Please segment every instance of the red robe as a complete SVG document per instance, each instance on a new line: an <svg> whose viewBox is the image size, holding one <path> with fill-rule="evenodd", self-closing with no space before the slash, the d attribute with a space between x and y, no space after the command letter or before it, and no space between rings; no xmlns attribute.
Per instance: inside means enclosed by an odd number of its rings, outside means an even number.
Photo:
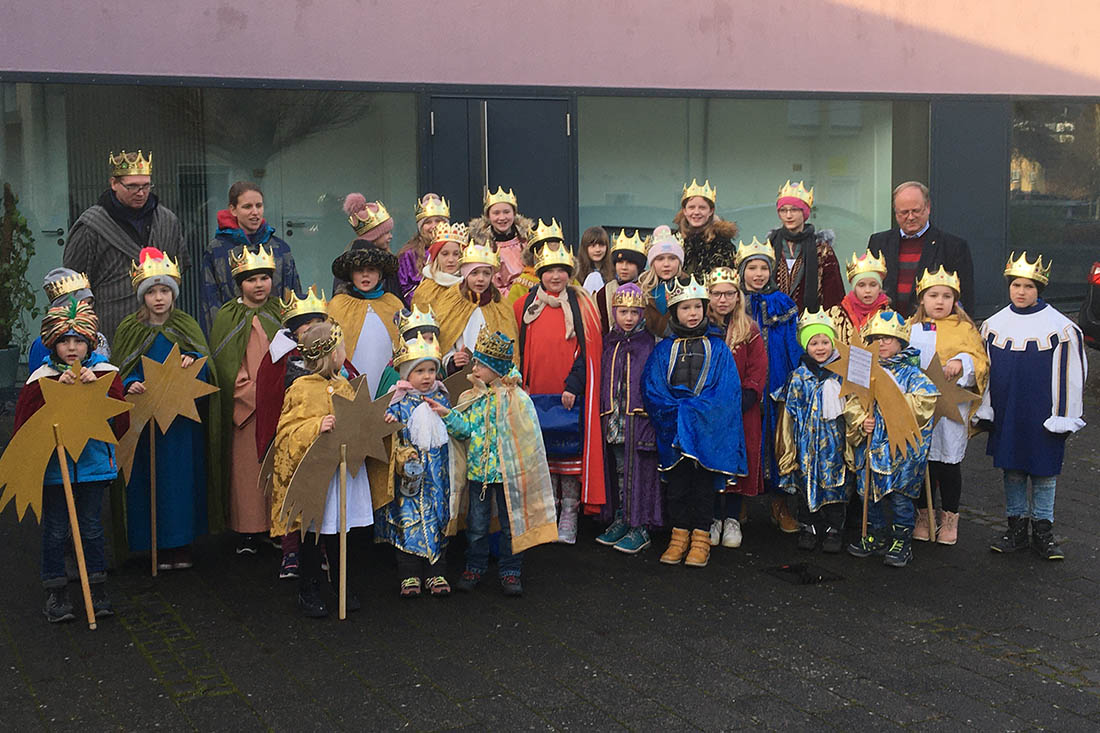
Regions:
<svg viewBox="0 0 1100 733"><path fill-rule="evenodd" d="M733 354L741 382L742 389L750 389L755 393L757 398L753 406L742 414L742 421L744 429L747 459L747 475L727 484L723 492L728 493L735 493L751 496L764 492L761 454L762 428L761 401L767 386L767 352L755 322L752 327L752 334L748 340L738 345Z"/></svg>

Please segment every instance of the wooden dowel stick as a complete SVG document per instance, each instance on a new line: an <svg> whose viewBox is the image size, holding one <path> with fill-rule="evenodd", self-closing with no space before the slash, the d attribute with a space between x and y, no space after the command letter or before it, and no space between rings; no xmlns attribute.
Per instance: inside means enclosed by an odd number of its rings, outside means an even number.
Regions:
<svg viewBox="0 0 1100 733"><path fill-rule="evenodd" d="M91 597L89 581L76 509L74 496L60 426L54 423L53 428L58 459L61 472L68 511L71 530L89 628L94 631L97 627Z"/></svg>

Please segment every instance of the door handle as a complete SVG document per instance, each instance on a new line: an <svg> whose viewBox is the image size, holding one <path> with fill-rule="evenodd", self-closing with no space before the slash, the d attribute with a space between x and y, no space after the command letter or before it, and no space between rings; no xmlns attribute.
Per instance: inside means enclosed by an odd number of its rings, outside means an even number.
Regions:
<svg viewBox="0 0 1100 733"><path fill-rule="evenodd" d="M62 228L59 228L51 230L41 230L41 233L50 235L55 236L63 236L65 232Z"/></svg>
<svg viewBox="0 0 1100 733"><path fill-rule="evenodd" d="M290 228L297 227L302 227L306 226L306 222L302 222L286 221L286 227Z"/></svg>

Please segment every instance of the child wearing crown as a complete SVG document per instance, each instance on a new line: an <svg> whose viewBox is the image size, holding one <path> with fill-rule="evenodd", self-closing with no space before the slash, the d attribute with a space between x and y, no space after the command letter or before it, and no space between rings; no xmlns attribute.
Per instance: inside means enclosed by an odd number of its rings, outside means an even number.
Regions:
<svg viewBox="0 0 1100 733"><path fill-rule="evenodd" d="M718 329L711 325L706 316L709 297L706 287L694 278L679 277L668 294L671 337L658 342L644 368L641 387L644 405L654 427L662 479L666 484L668 516L673 528L670 544L660 559L661 563L705 567L710 555L709 529L712 521L714 496L730 478L747 473L744 435L741 426L741 389L735 362Z"/></svg>
<svg viewBox="0 0 1100 733"><path fill-rule="evenodd" d="M818 230L809 222L814 200L814 188L806 189L802 180L793 185L789 179L778 191L776 207L781 226L768 232L767 239L777 247L781 256L776 263L776 280L778 288L789 295L799 309L816 310L820 308L827 310L837 305L846 294L838 260L833 247L835 233L830 229Z"/></svg>
<svg viewBox="0 0 1100 733"><path fill-rule="evenodd" d="M224 530L225 495L212 495L207 488L220 485L214 481L226 468L218 451L222 429L220 395L216 393L200 402L201 423L180 419L173 422L166 432L155 431L156 454L174 459L157 466L157 512L158 570L186 569L192 566L190 547L195 537L206 533L212 518L214 531ZM184 368L197 358L210 356L210 349L197 321L176 307L181 276L177 264L156 248L144 248L131 269L132 281L141 306L122 320L114 337L125 392L136 395L145 392L144 356L162 364L177 344ZM119 483L112 486L112 508L117 529L116 540L126 539L130 551L150 550L150 465L149 434L146 430L138 441L129 483L123 496ZM216 384L210 365L203 365L198 378Z"/></svg>
<svg viewBox="0 0 1100 733"><path fill-rule="evenodd" d="M492 283L499 266L498 255L488 246L470 242L463 249L459 261L461 281L455 286L440 291L433 303L433 311L439 314L440 349L445 354L444 361L448 372L458 371L469 363L471 351L483 327L493 332L501 332L514 340L517 335L516 319L512 308Z"/></svg>
<svg viewBox="0 0 1100 733"><path fill-rule="evenodd" d="M1003 470L1008 528L990 547L999 554L1027 548L1029 524L1031 548L1044 560L1061 560L1065 557L1053 534L1055 492L1068 436L1084 427L1082 398L1087 369L1081 329L1040 297L1049 281L1051 265L1040 256L1030 263L1025 252L1017 259L1012 252L1003 274L1008 282L1010 304L982 323L981 335L990 359L990 382L977 417L992 424L987 450L995 466ZM1028 481L1033 492L1028 497Z"/></svg>
<svg viewBox="0 0 1100 733"><path fill-rule="evenodd" d="M51 270L44 276L43 289L52 307L68 304L70 295L94 308L94 298L87 275L64 267L59 267ZM50 353L43 343L40 336L36 336L29 349L27 363L31 371L47 361ZM97 340L93 350L108 359L111 359L111 351L107 337L102 333L97 333Z"/></svg>
<svg viewBox="0 0 1100 733"><path fill-rule="evenodd" d="M362 193L352 192L344 198L343 208L348 217L348 222L357 237L346 246L344 254L359 250L376 250L390 255L389 246L393 238L394 223L391 215L381 201L368 202ZM400 301L402 293L397 276L397 263L395 257L392 269L388 268L381 278L382 291L395 295ZM334 295L354 292L351 282L334 273L333 290Z"/></svg>
<svg viewBox="0 0 1100 733"><path fill-rule="evenodd" d="M895 454L888 438L887 427L878 402L869 413L858 399L850 399L843 410L848 440L854 447L852 465L857 477L857 491L861 497L868 490L868 518L870 526L867 536L848 546L849 555L861 558L884 554L884 565L904 568L912 558L911 540L915 522L914 500L921 495L933 428L932 418L938 393L933 384L919 368L919 351L909 345L910 330L904 318L896 311L883 311L868 321L861 336L870 348L877 350L879 365L886 371L903 394L920 430L918 446L905 445L903 453ZM892 526L888 529L884 509L888 505L892 511ZM866 464L870 460L871 486L866 485ZM870 436L870 453L868 457L868 436Z"/></svg>
<svg viewBox="0 0 1100 733"><path fill-rule="evenodd" d="M549 458L555 493L561 509L558 531L560 542L572 544L576 541L578 517L583 502L587 511L598 512L605 502L603 449L599 412L602 342L597 310L588 292L569 282L576 268L571 252L563 245L556 249L546 246L539 250L534 269L541 283L514 305L515 318L519 325L518 343L520 374L537 407Z"/></svg>
<svg viewBox="0 0 1100 733"><path fill-rule="evenodd" d="M332 270L334 276L349 283L347 291L334 296L328 306L329 313L343 331L348 359L359 374L364 376L371 395L380 395L386 391L382 376L390 362L393 348L400 342L395 317L403 308L402 300L384 289L384 280L396 272L397 259L388 251L372 247L364 247L343 253L333 261Z"/></svg>
<svg viewBox="0 0 1100 733"><path fill-rule="evenodd" d="M767 378L767 353L758 327L746 311L737 272L727 267L718 267L711 271L706 280L710 297L708 315L710 320L723 334L727 345L733 354L741 384L741 406L747 456L747 474L728 481L720 494L715 497L714 517L710 530L710 545L734 548L741 546L742 534L739 519L744 510L743 496L756 496L764 491L761 461L762 422L761 403Z"/></svg>
<svg viewBox="0 0 1100 733"><path fill-rule="evenodd" d="M631 237L627 237L624 230L619 231L608 258L611 262L613 278L609 278L606 284L594 294L600 317L601 332L606 334L616 325L612 312L612 300L619 286L628 283L636 283L647 264L646 245L636 231Z"/></svg>
<svg viewBox="0 0 1100 733"><path fill-rule="evenodd" d="M945 271L942 265L936 273L923 272L916 285L918 307L910 322L912 344L922 352L922 364L926 369L933 353L938 354L945 378L959 386L974 389L980 395L986 391L989 375L989 361L983 341L976 326L959 302L961 286L957 273ZM933 431L928 466L930 486L940 497L940 508L935 514L937 533L932 537L927 508L918 506L913 539L921 541L933 540L939 544L954 545L957 539L962 482L961 465L969 438L969 424L980 403L976 400L958 406L960 422L942 418L936 420Z"/></svg>
<svg viewBox="0 0 1100 733"><path fill-rule="evenodd" d="M553 217L549 226L539 219L537 225L533 225L527 234L527 243L522 255L523 270L513 281L507 292L506 300L511 307L517 301L523 299L540 283L540 278L536 271L536 261L544 249L557 250L565 247L561 226ZM578 284L574 278L573 284Z"/></svg>
<svg viewBox="0 0 1100 733"><path fill-rule="evenodd" d="M511 188L506 192L499 185L495 193L491 193L487 186L484 192L483 215L468 222L469 241L492 247L500 259L500 269L494 277L494 286L503 293L508 293L515 280L524 269L523 257L529 245L528 236L534 225L532 220L518 213L518 201Z"/></svg>
<svg viewBox="0 0 1100 733"><path fill-rule="evenodd" d="M398 253L398 268L397 275L402 299L407 306L411 305L413 293L423 278L423 269L426 264L426 254L434 242L434 231L438 225L450 223L450 209L447 200L434 193L427 193L416 202L415 215L417 231Z"/></svg>
<svg viewBox="0 0 1100 733"><path fill-rule="evenodd" d="M103 356L92 351L98 332L98 320L90 305L71 296L67 304L51 307L41 322L41 339L50 352L47 362L33 370L17 399L13 429L16 433L45 403L39 380L50 379L66 384L94 381L102 375L115 373L107 396L122 400L123 388L115 367ZM106 566L101 513L104 492L117 475L114 445L93 439L89 441L75 462L67 457L80 534L90 581L93 610L96 617L112 615L114 610L105 590ZM70 524L61 471L57 458L52 456L44 473L41 511L42 545L41 579L47 595L44 613L50 623L73 620L75 616L67 589L68 579L65 567L65 551L69 542ZM112 430L120 438L129 426L128 415L124 413L112 419Z"/></svg>
<svg viewBox="0 0 1100 733"><path fill-rule="evenodd" d="M466 225L458 222L457 224L442 224L435 227L433 240L426 253L426 263L421 271L422 277L411 298L411 305L419 307L423 311L433 308L436 301L442 291L462 282L460 271L460 262L462 251L468 240Z"/></svg>
<svg viewBox="0 0 1100 733"><path fill-rule="evenodd" d="M747 295L748 310L761 332L768 359L768 378L766 391L762 398L762 465L765 485L772 493L771 511L773 522L785 533L799 532L799 524L790 513L785 493L778 485L779 474L774 444L779 412L772 395L786 384L790 374L797 366L804 352L797 342L797 309L793 300L777 288L774 280L775 254L770 242L761 243L755 237L750 245L739 241L735 262L743 291Z"/></svg>
<svg viewBox="0 0 1100 733"><path fill-rule="evenodd" d="M828 309L828 313L834 324L838 341L850 345L854 339L858 342L860 332L868 320L877 313L888 309L890 305L889 298L883 293L882 286L887 271L884 259L868 251L858 257L853 253L851 261L846 265L847 277L852 289L841 299L840 303Z"/></svg>
<svg viewBox="0 0 1100 733"><path fill-rule="evenodd" d="M691 184L683 187L680 210L676 214L674 221L682 243L684 255L682 259L684 271L702 278L715 267L727 265L734 258L735 250L733 239L739 231L735 223L722 220L716 213L717 188L711 186L708 179L701 187L694 178Z"/></svg>
<svg viewBox="0 0 1100 733"><path fill-rule="evenodd" d="M339 578L339 470L335 471L326 483L317 482L315 490L327 492L321 527L312 524L304 529L296 516L288 522L282 510L290 483L302 459L320 433L332 431L337 425L332 406L334 395L352 401L355 396L354 390L340 371L346 357L340 326L331 321L311 324L300 338L300 349L309 373L296 380L288 389L273 445L274 457L271 516L273 533L283 535L293 532L302 532L297 602L300 610L306 617L325 617L328 613L328 604L322 594L322 542L325 549L334 592ZM361 467L354 475L349 470L346 486L346 525L349 529L373 524L373 504L367 471ZM349 590L346 601L347 611L357 611L361 606L358 596Z"/></svg>
<svg viewBox="0 0 1100 733"><path fill-rule="evenodd" d="M260 462L256 442L256 383L259 367L274 335L281 326L278 300L270 297L271 279L275 264L272 254L262 245L256 254L245 248L230 253L231 271L240 292L239 297L224 304L215 317L210 336L215 373L220 391L223 428L219 453L221 465L230 467L218 479L218 487L211 495L228 497L227 506L221 507L222 517L215 517L210 524L216 527L227 522L230 529L239 534L237 554L257 554L259 537L267 532L270 527L268 502L259 484ZM228 490L223 488L223 481L228 481Z"/></svg>
<svg viewBox="0 0 1100 733"><path fill-rule="evenodd" d="M474 347L471 380L475 386L461 395L454 410L429 397L423 398L439 416L443 417L449 433L459 441L468 441L465 475L452 475L452 533L457 527L460 508L465 506L468 493L466 566L455 588L466 593L474 590L488 569L490 521L495 507L501 530L498 570L503 594L514 597L522 595L522 553L528 548L558 539L553 494L545 450L534 405L521 386L519 374L514 365L514 342L504 335L483 330Z"/></svg>
<svg viewBox="0 0 1100 733"><path fill-rule="evenodd" d="M666 226L659 226L654 230L647 254L648 269L639 276L638 283L647 297L645 316L647 327L658 340L670 335L667 295L668 289L675 284L675 279L681 274L684 260L684 252L682 241Z"/></svg>
<svg viewBox="0 0 1100 733"><path fill-rule="evenodd" d="M384 418L388 422L405 424L395 438L396 445L391 457L389 503L375 512L375 537L394 546L400 579L400 594L403 599L420 596L422 585L433 598L450 595L451 588L445 577L445 557L450 511L451 465L447 427L425 399L447 408L451 407L447 391L438 379L441 360L437 343L418 334L414 340L404 341L395 352L394 364L401 375Z"/></svg>
<svg viewBox="0 0 1100 733"><path fill-rule="evenodd" d="M824 552L837 554L842 550L848 475L847 465L849 452L842 412L844 404L840 396L841 377L824 367L838 357L834 344L836 333L832 320L821 308L812 313L804 309L799 321L798 339L805 351L800 364L791 374L786 385L773 395L780 409L776 446L781 486L796 493L801 529L798 540L799 550L813 551L820 543Z"/></svg>
<svg viewBox="0 0 1100 733"><path fill-rule="evenodd" d="M645 297L637 283L627 283L618 287L612 302L612 311L617 325L604 337L601 370L600 408L606 445L605 462L606 486L613 489L603 512L604 519L614 519L609 527L597 538L597 542L628 554L635 554L651 544L648 528L663 526L662 498L658 479L655 434L642 402L641 381L645 365L654 347L654 338L645 328L643 316Z"/></svg>

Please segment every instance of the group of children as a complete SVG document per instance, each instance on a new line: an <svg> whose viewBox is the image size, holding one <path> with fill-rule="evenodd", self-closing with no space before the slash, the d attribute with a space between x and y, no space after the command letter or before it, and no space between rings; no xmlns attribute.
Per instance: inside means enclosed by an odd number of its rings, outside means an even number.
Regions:
<svg viewBox="0 0 1100 733"><path fill-rule="evenodd" d="M867 526L846 548L853 557L883 556L885 564L903 568L912 558L912 539L951 545L957 541L962 458L969 438L980 426L991 430L988 450L1004 473L1009 529L992 547L1002 553L1031 545L1045 559L1062 558L1052 530L1054 493L1066 435L1080 428L1085 365L1079 329L1038 297L1049 279L1049 264L1012 257L1006 269L1012 303L978 328L959 304L959 279L951 272L922 273L916 285L920 308L909 322L891 310L882 289L885 263L868 252L846 265L851 292L831 310L802 311L775 285L775 253L770 242L739 243L731 259L701 273L685 272L684 237L660 226L649 236L585 232L579 266L556 221L532 225L519 214L514 194L486 192L484 216L467 226L451 223L445 200L429 194L418 205L418 219L435 219L398 258L372 241L357 239L331 266L342 290L328 302L311 287L304 298L271 294L274 259L265 247L233 249L227 257L239 293L216 312L208 342L194 319L176 307L182 273L160 250L145 248L131 273L140 308L123 322L113 340L118 369L94 349L100 342L87 279L77 273L52 274L46 286L53 303L41 326L45 356L20 394L16 428L42 404L37 379L86 380L113 369L118 395L145 391L142 355L161 363L177 345L184 366L209 356L198 376L219 389L200 403L201 424L181 419L153 438L172 464L149 465L148 443L140 444L128 485L117 480L113 446L93 440L71 469L98 615L110 614L98 504L111 481L117 540L132 552L150 549L150 477L156 471L159 569L187 569L195 536L228 528L238 533L238 554L253 554L266 537L282 548L281 578L298 578L297 604L307 617L329 614L324 568L337 578L339 475L295 476L307 452L321 434L340 430L335 401L387 401L389 461L368 458L347 473L346 526L373 526L374 540L394 546L401 597L450 595L443 561L449 537L464 529L468 548L457 590L472 591L487 573L494 553L503 593L520 596L523 551L544 542L575 543L581 514L603 519L597 542L631 555L649 547L653 529L667 527L671 536L660 563L704 567L714 546L739 547L747 497L766 494L774 522L807 550L842 551L851 507L866 496ZM64 573L64 513L55 458L44 478L42 573L50 622L74 618ZM864 400L846 395L838 345L872 351L891 399ZM960 419L935 418L939 393L924 371L930 363L981 399L950 406ZM325 510L303 527L287 493L304 485ZM917 430L912 440L892 448L892 416L883 406L905 411ZM714 219L714 190L693 185L680 205L699 207L700 190ZM464 370L471 386L452 396L443 380ZM926 509L925 482L941 499L934 516ZM361 605L353 591L346 607Z"/></svg>

